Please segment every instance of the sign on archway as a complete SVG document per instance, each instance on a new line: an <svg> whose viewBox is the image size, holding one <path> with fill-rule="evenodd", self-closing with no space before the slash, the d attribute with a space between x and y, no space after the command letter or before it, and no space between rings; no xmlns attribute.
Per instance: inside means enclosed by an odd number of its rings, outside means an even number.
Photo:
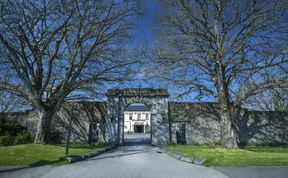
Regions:
<svg viewBox="0 0 288 178"><path fill-rule="evenodd" d="M107 106L106 131L105 130L107 142L123 145L124 141L124 112L126 107L133 103L142 103L146 105L150 109L151 113L151 145L161 145L169 143L169 132L168 109L168 100L169 94L167 90L163 89L137 88L129 88L127 89L112 89L108 90L107 94L108 100Z"/></svg>

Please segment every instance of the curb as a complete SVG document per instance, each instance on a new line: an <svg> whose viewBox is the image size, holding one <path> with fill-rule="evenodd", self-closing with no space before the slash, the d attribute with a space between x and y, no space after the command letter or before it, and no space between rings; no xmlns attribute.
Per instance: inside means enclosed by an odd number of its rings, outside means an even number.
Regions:
<svg viewBox="0 0 288 178"><path fill-rule="evenodd" d="M168 155L182 161L187 162L193 164L199 165L203 165L207 160L208 159L195 157L186 156L182 154L176 152L168 151L168 150L164 148L160 148L161 150L162 151Z"/></svg>
<svg viewBox="0 0 288 178"><path fill-rule="evenodd" d="M69 155L65 157L68 161L69 163L73 163L87 159L93 157L97 156L113 149L117 147L119 145L110 145L112 146L108 146L104 148L93 152L93 151L88 153L75 155Z"/></svg>
<svg viewBox="0 0 288 178"><path fill-rule="evenodd" d="M32 166L1 166L0 171L0 173L3 173L13 171L24 169L28 168L32 168Z"/></svg>

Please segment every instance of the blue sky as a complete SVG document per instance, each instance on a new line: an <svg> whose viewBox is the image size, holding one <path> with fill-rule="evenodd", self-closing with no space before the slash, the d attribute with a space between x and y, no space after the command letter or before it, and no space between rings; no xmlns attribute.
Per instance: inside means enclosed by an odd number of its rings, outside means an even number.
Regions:
<svg viewBox="0 0 288 178"><path fill-rule="evenodd" d="M144 16L138 16L133 18L133 22L135 23L136 27L132 32L134 38L134 42L136 43L141 42L147 42L150 44L155 42L155 39L153 35L152 34L152 30L156 22L156 18L157 14L158 13L160 8L158 4L154 1L156 0L146 0L143 4L144 12Z"/></svg>
<svg viewBox="0 0 288 178"><path fill-rule="evenodd" d="M157 23L157 15L162 12L161 11L160 7L155 0L145 0L142 5L144 9L144 16L140 16L134 17L132 19L135 25L135 30L134 28L131 32L133 36L133 42L130 44L128 44L128 47L132 47L131 48L143 45L148 45L149 47L153 46L156 41L156 37L157 31L156 33ZM136 80L138 81L128 83L125 87L139 87L160 88L167 88L171 96L171 99L176 97L177 93L181 92L180 89L177 89L172 86L169 82L163 82L160 80L153 79L155 80L144 81L142 80ZM191 96L195 96L192 93L191 95L186 97L181 99L185 100L190 100L191 102ZM137 76L141 76L142 75L141 70L139 70L139 73L135 75Z"/></svg>
<svg viewBox="0 0 288 178"><path fill-rule="evenodd" d="M156 37L157 33L156 29L157 27L157 15L161 12L160 7L155 0L146 0L141 3L141 8L143 8L144 16L135 16L131 19L135 25L135 28L131 32L133 40L127 44L127 48L133 49L141 47L143 45L147 47L152 47L156 41ZM165 82L155 78L156 79L143 80L138 78L143 77L146 73L142 71L146 68L144 65L137 66L135 67L139 67L138 73L134 75L137 78L136 81L123 84L109 85L108 84L107 88L146 88L144 87L151 88L161 88L168 89L169 93L170 93L171 99L176 97L180 90L174 88L169 82L165 81ZM187 100L191 100L191 96L184 99ZM149 60L148 58L143 60Z"/></svg>

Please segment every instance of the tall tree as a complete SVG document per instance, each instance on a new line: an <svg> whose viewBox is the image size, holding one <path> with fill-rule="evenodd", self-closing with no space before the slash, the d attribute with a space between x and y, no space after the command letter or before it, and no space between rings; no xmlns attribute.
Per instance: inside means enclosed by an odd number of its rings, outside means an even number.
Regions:
<svg viewBox="0 0 288 178"><path fill-rule="evenodd" d="M200 98L204 96L215 98L219 102L221 119L221 141L223 145L230 147L237 147L237 137L235 119L240 107L249 97L277 86L287 87L287 72L280 72L276 74L272 72L287 70L287 41L280 37L288 34L284 31L280 32L279 29L287 29L288 15L287 7L288 2L284 0L271 1L253 0L245 0L241 1L235 0L159 0L162 14L159 17L159 44L155 53L157 66L163 68L158 75L163 78L173 82L177 86L181 86L187 89L185 93L198 92Z"/></svg>
<svg viewBox="0 0 288 178"><path fill-rule="evenodd" d="M136 15L138 10L137 5L134 1L124 0L57 0L2 0L0 3L0 39L1 53L1 64L5 64L5 70L8 68L11 73L16 75L7 82L1 83L0 87L22 96L33 105L39 114L39 122L35 142L40 142L49 143L51 121L63 103L66 97L72 94L74 90L83 89L93 82L93 86L102 86L108 81L120 81L125 80L130 73L129 66L137 61L121 57L125 52L125 43L130 40L129 30L134 27L130 20L130 17Z"/></svg>

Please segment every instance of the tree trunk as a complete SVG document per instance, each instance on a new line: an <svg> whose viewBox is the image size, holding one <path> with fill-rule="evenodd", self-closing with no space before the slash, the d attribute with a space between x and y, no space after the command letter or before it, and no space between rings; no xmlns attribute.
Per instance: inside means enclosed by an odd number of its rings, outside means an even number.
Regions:
<svg viewBox="0 0 288 178"><path fill-rule="evenodd" d="M220 110L220 118L221 136L221 142L222 146L228 147L231 148L236 148L238 147L237 140L237 135L236 130L233 124L233 119L230 114L226 109L221 107Z"/></svg>
<svg viewBox="0 0 288 178"><path fill-rule="evenodd" d="M236 148L238 147L237 142L237 135L236 129L234 126L234 114L232 114L231 102L230 101L227 84L226 83L225 72L225 68L220 64L222 63L218 64L217 73L217 82L218 96L218 100L220 107L220 117L221 137L221 142L222 146L228 147L231 148Z"/></svg>
<svg viewBox="0 0 288 178"><path fill-rule="evenodd" d="M54 110L40 110L42 111L38 111L38 119L39 117L38 123L36 135L34 141L34 143L50 143L51 141L50 137L51 135L51 123L53 118L55 114L56 113L52 111Z"/></svg>

